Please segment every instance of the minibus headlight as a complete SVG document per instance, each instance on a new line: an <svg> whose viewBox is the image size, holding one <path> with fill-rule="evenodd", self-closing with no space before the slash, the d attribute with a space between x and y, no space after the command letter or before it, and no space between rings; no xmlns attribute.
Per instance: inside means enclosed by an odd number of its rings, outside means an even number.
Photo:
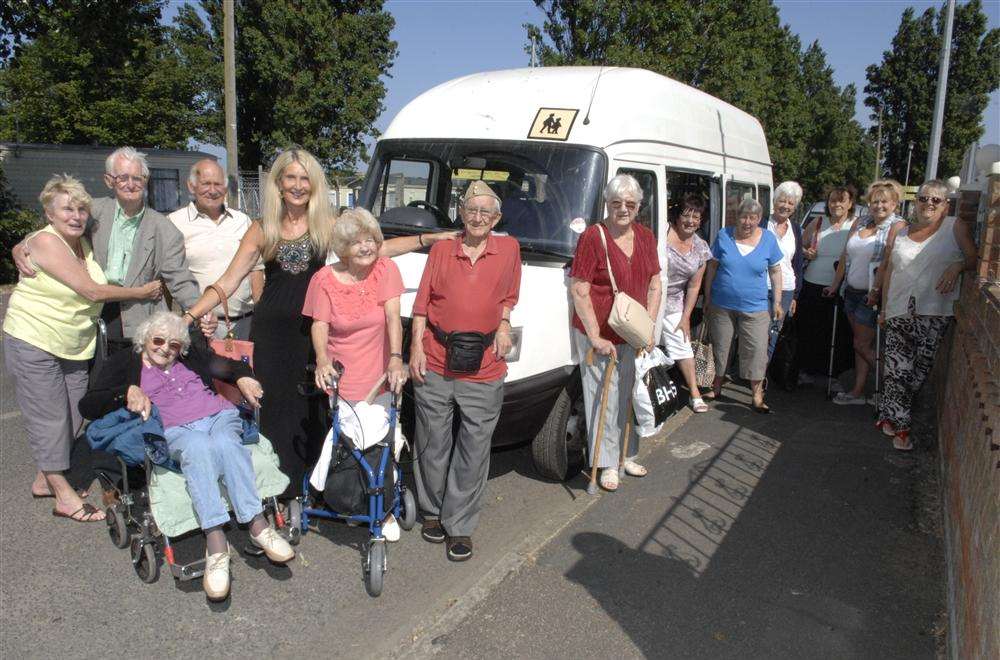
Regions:
<svg viewBox="0 0 1000 660"><path fill-rule="evenodd" d="M511 336L512 346L510 351L504 360L509 363L517 361L519 359L523 334L523 327L513 327L511 330Z"/></svg>

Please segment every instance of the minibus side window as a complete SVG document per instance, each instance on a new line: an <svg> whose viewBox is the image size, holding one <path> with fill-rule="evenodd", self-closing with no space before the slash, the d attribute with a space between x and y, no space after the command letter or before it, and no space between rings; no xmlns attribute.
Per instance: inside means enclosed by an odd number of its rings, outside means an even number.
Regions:
<svg viewBox="0 0 1000 660"><path fill-rule="evenodd" d="M739 206L745 198L754 198L754 187L752 184L733 181L727 183L725 191L725 227L733 226L737 223Z"/></svg>
<svg viewBox="0 0 1000 660"><path fill-rule="evenodd" d="M758 185L758 200L763 209L763 216L766 220L771 216L771 191L770 187L763 185Z"/></svg>
<svg viewBox="0 0 1000 660"><path fill-rule="evenodd" d="M681 206L685 197L690 194L700 197L705 206L702 216L701 224L697 232L706 242L710 242L711 229L713 213L711 189L714 181L710 175L667 170L666 175L668 220L673 221L682 211Z"/></svg>
<svg viewBox="0 0 1000 660"><path fill-rule="evenodd" d="M657 180L654 172L629 168L619 168L616 174L627 174L633 176L639 184L643 192L643 198L636 221L650 229L656 237L657 233Z"/></svg>
<svg viewBox="0 0 1000 660"><path fill-rule="evenodd" d="M380 182L374 212L377 218L386 210L406 205L414 201L431 201L430 189L431 183L432 163L425 161L399 160L391 160L387 164Z"/></svg>

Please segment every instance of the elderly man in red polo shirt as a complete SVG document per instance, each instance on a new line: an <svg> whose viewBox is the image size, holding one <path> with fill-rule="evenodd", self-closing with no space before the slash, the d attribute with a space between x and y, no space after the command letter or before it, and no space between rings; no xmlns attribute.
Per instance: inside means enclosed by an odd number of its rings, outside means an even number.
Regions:
<svg viewBox="0 0 1000 660"><path fill-rule="evenodd" d="M491 234L501 217L500 198L484 181L474 181L466 190L460 212L465 231L454 239L440 241L431 248L414 304L410 364L416 403L416 455L415 473L419 502L424 518L421 536L432 544L446 542L448 559L462 562L472 556L472 534L477 525L488 474L491 440L503 400L503 383L507 369L504 358L511 349L510 314L518 299L521 270L519 244L514 238ZM456 408L460 409L461 423L456 436L451 429Z"/></svg>

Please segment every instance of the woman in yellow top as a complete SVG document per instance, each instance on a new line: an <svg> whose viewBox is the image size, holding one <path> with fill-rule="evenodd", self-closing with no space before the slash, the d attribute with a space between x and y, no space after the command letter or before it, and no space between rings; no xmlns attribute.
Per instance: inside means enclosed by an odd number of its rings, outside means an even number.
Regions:
<svg viewBox="0 0 1000 660"><path fill-rule="evenodd" d="M85 238L91 198L79 181L66 175L57 175L48 181L39 197L49 224L33 235L31 258L37 270L36 277L21 279L11 295L3 325L3 340L6 369L14 381L17 400L38 472L31 488L33 497L55 497L54 515L82 522L101 521L105 514L83 500L62 475L68 468L72 443L83 422L76 405L87 390L89 360L95 355L96 321L104 301L131 300L154 300L162 295L159 279L137 289L107 285L103 271L93 258L90 242Z"/></svg>

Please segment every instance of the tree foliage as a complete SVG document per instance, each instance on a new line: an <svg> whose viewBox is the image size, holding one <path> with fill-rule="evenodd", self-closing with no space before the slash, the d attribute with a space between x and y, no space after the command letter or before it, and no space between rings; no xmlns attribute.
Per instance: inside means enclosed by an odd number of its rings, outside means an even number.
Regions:
<svg viewBox="0 0 1000 660"><path fill-rule="evenodd" d="M377 134L373 124L383 109L385 87L382 81L397 54L396 43L389 38L395 20L383 8L383 0L245 0L236 3L236 50L237 123L240 168L248 169L267 164L277 150L293 145L308 149L329 168L352 168L359 158L366 158L364 137ZM204 116L215 143L223 143L222 6L217 0L200 0L199 6L182 5L175 23L178 49L188 67L199 73L206 95Z"/></svg>
<svg viewBox="0 0 1000 660"><path fill-rule="evenodd" d="M914 143L910 182L923 180L929 144L946 10L930 8L917 17L912 8L906 8L903 13L890 50L884 52L881 63L868 66L865 105L872 109L872 118L876 119L879 107L883 108L882 146L884 172L903 181L905 174L909 143ZM991 93L1000 85L1000 29L987 29L987 19L980 0L973 0L955 8L938 175L947 176L959 173L964 151L983 135L982 119Z"/></svg>
<svg viewBox="0 0 1000 660"><path fill-rule="evenodd" d="M816 43L803 53L799 39L780 23L777 9L770 0L745 0L739 3L714 0L534 0L546 16L542 26L526 25L529 37L542 44L541 61L545 65L599 64L643 68L662 74L716 96L757 117L766 131L776 181L796 178L811 196L819 195L824 186L845 182L863 184L861 161L874 162L862 130L853 117L854 87L840 89L834 82L823 52Z"/></svg>
<svg viewBox="0 0 1000 660"><path fill-rule="evenodd" d="M0 254L8 255L15 245L28 233L41 224L36 213L19 208L13 195L9 188L3 168L4 163L0 162ZM17 281L17 272L12 259L5 258L0 260L0 284L9 284Z"/></svg>
<svg viewBox="0 0 1000 660"><path fill-rule="evenodd" d="M198 139L205 132L196 79L182 63L171 41L172 31L160 23L166 0L15 0L3 3L0 18L7 30L0 46L0 139L47 143L86 144L126 144L170 148L185 148L191 138Z"/></svg>

